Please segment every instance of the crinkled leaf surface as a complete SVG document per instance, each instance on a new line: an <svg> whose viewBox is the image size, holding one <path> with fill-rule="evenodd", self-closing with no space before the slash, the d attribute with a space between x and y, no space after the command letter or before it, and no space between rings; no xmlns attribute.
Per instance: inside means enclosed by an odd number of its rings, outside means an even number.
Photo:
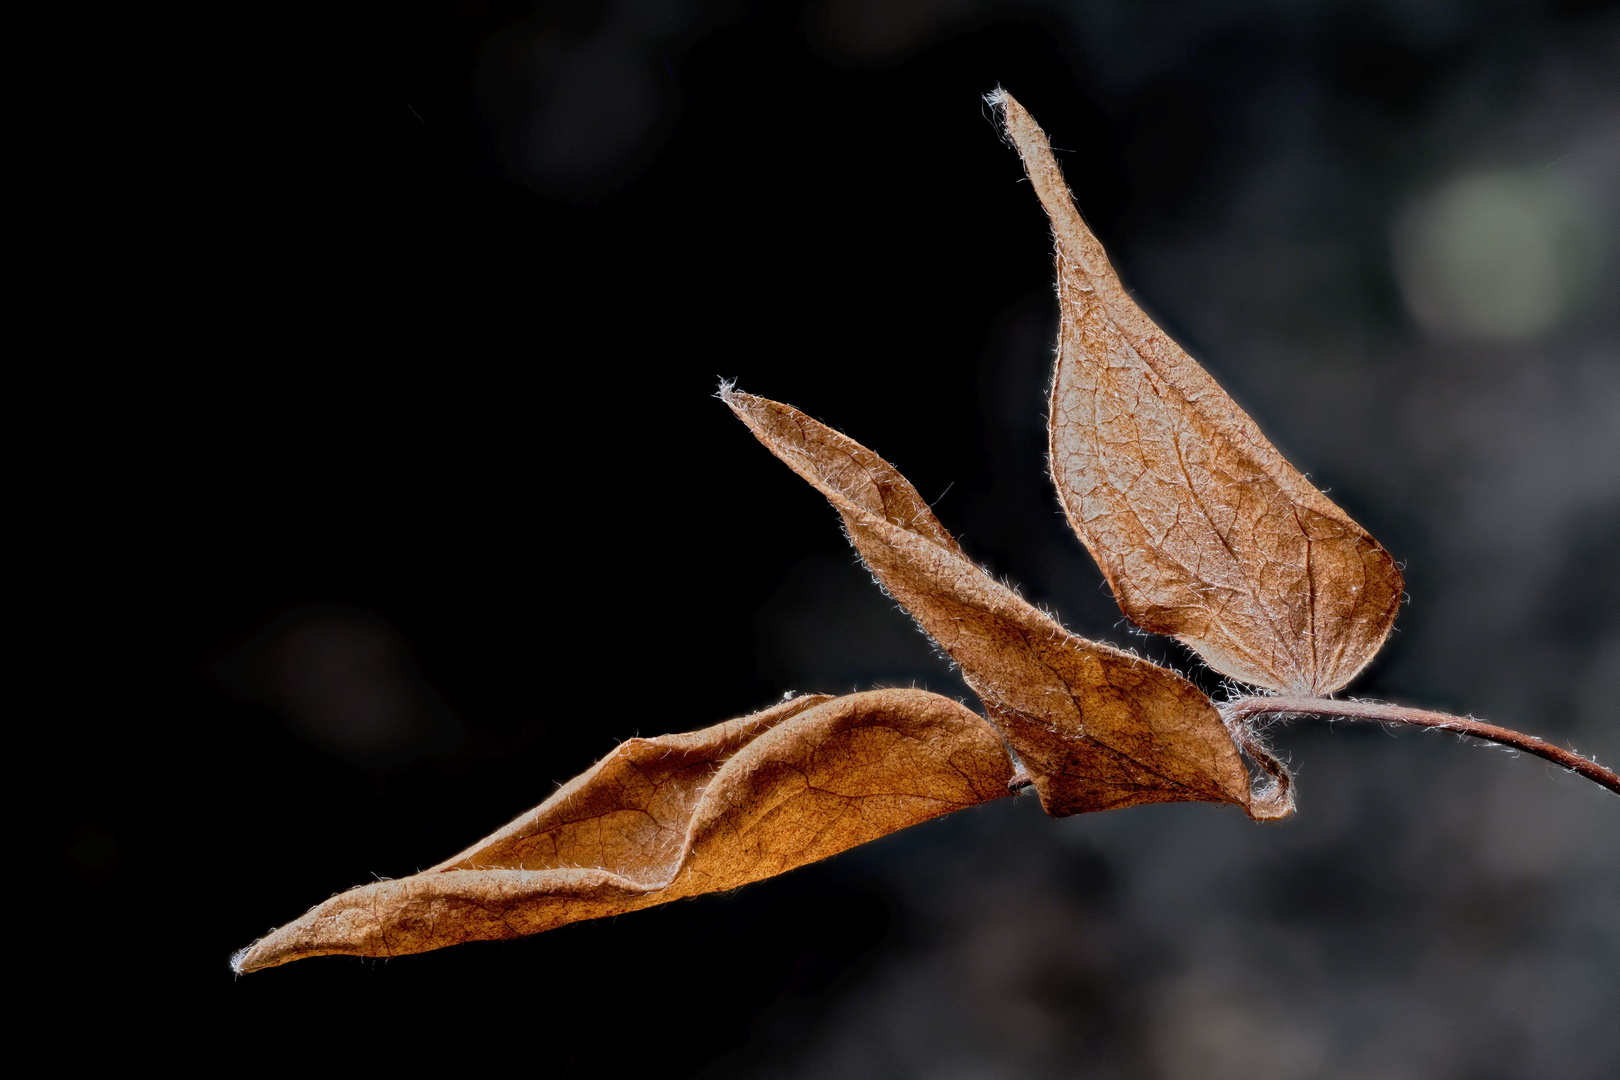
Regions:
<svg viewBox="0 0 1620 1080"><path fill-rule="evenodd" d="M1252 421L1196 362L1147 317L1128 295L1073 202L1043 132L1015 99L999 90L992 98L1054 228L1061 319L1060 346L1050 408L1051 466L1069 521L1102 568L1124 613L1142 628L1176 637L1200 653L1212 667L1243 682L1298 694L1324 695L1344 685L1374 656L1389 633L1402 595L1402 576L1388 552L1281 457Z"/></svg>
<svg viewBox="0 0 1620 1080"><path fill-rule="evenodd" d="M955 662L1025 766L1049 814L1061 815L1154 802L1189 800L1239 803L1257 817L1281 816L1291 807L1265 793L1251 799L1247 772L1217 711L1207 697L1180 676L1133 655L1073 635L985 573L966 556L909 482L874 452L788 406L725 387L722 398L768 448L827 497L842 516L852 542L881 583Z"/></svg>
<svg viewBox="0 0 1620 1080"><path fill-rule="evenodd" d="M340 894L237 954L232 965L243 973L325 953L388 958L470 941L512 938L712 891L727 890L801 866L933 817L1007 794L1013 767L998 736L977 714L948 698L918 690L888 689L834 698L814 694L692 733L628 741L532 811L447 861L410 877L367 884Z"/></svg>

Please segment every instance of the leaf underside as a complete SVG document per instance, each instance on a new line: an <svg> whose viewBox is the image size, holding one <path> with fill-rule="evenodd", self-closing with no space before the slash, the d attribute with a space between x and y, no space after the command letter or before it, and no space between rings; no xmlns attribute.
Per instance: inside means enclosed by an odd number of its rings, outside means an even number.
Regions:
<svg viewBox="0 0 1620 1080"><path fill-rule="evenodd" d="M1013 770L999 737L977 714L948 698L914 689L889 689L838 697L808 694L755 714L686 734L629 740L535 809L464 851L420 874L360 886L334 897L237 954L232 965L241 974L316 955L399 956L471 941L509 939L708 892L732 889L803 865L937 816L1006 795Z"/></svg>
<svg viewBox="0 0 1620 1080"><path fill-rule="evenodd" d="M1143 629L1176 637L1200 654L1215 669L1244 683L1318 697L1344 686L1376 654L1391 629L1403 590L1402 576L1390 554L1287 462L1248 417L1198 364L1145 315L1126 292L1073 201L1043 132L1015 99L1001 91L991 96L1054 228L1061 321L1059 351L1050 404L1051 469L1070 523L1100 565L1123 612Z"/></svg>

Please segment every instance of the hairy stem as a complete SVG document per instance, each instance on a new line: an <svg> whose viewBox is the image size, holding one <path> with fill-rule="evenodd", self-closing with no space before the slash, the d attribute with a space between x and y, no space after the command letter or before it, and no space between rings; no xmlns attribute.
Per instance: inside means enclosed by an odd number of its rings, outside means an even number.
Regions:
<svg viewBox="0 0 1620 1080"><path fill-rule="evenodd" d="M1584 757L1535 737L1478 720L1407 707L1367 702L1284 696L1270 697L1257 696L1236 699L1221 706L1228 723L1246 723L1255 717L1284 715L1316 716L1334 719L1402 724L1450 731L1507 746L1545 759L1595 782L1620 795L1620 775Z"/></svg>

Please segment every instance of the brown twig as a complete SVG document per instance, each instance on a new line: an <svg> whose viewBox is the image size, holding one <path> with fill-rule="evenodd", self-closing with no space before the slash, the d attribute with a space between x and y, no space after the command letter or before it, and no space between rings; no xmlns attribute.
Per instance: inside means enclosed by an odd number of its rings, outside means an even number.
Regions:
<svg viewBox="0 0 1620 1080"><path fill-rule="evenodd" d="M1539 738L1475 719L1407 707L1368 702L1285 696L1269 697L1258 696L1234 699L1221 707L1229 723L1245 723L1255 717L1284 715L1317 716L1333 719L1395 723L1450 731L1507 746L1545 759L1595 782L1620 795L1620 776L1590 760Z"/></svg>

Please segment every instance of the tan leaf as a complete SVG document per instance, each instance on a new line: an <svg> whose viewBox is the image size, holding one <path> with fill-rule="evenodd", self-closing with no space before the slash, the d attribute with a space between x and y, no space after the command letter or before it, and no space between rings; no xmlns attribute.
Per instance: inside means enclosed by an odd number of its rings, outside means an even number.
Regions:
<svg viewBox="0 0 1620 1080"><path fill-rule="evenodd" d="M1132 301L1076 208L1042 130L1016 100L999 89L992 97L1054 228L1061 319L1060 346L1050 408L1051 468L1070 523L1101 566L1124 613L1144 629L1174 636L1200 653L1213 668L1244 682L1293 693L1324 695L1346 684L1378 651L1390 630L1404 589L1401 575L1389 553L1291 466L1221 388Z"/></svg>
<svg viewBox="0 0 1620 1080"><path fill-rule="evenodd" d="M1231 737L1212 703L1185 679L1138 657L1074 635L985 574L952 539L917 492L891 465L863 446L786 405L726 388L721 397L772 452L823 493L841 514L853 544L884 587L957 664L1024 765L1049 813L1060 815L1153 802L1191 800L1239 803L1257 817L1279 817L1292 809L1271 786L1251 798L1248 777Z"/></svg>
<svg viewBox="0 0 1620 1080"><path fill-rule="evenodd" d="M507 939L707 892L731 889L812 862L930 818L1007 794L1012 767L999 738L979 716L955 701L919 690L890 689L839 697L810 695L692 733L628 741L532 811L442 864L409 877L363 885L334 897L239 953L232 962L239 974L317 955L399 956L475 940Z"/></svg>

